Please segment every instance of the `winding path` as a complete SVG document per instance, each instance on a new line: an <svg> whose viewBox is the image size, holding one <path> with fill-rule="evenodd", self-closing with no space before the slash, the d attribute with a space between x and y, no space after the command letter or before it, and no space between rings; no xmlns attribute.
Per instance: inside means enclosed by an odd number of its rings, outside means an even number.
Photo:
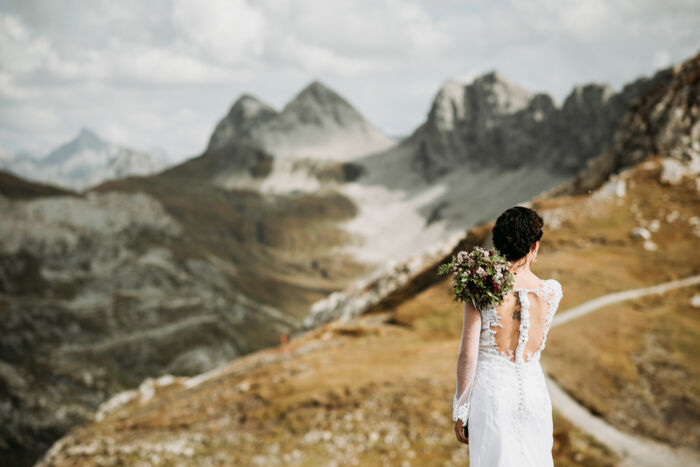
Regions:
<svg viewBox="0 0 700 467"><path fill-rule="evenodd" d="M586 408L574 399L547 375L546 379L553 406L574 424L591 436L617 453L622 459L620 466L649 466L678 467L700 466L700 452L685 448L675 448L651 439L621 431L600 417L594 415ZM586 302L560 314L556 314L551 327L563 324L603 307L615 303L652 294L660 294L672 289L700 284L700 274L652 286L608 294Z"/></svg>

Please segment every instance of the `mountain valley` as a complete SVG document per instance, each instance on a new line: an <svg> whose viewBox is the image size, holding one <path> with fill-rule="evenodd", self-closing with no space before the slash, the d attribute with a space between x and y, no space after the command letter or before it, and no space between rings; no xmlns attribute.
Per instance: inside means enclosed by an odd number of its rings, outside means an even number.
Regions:
<svg viewBox="0 0 700 467"><path fill-rule="evenodd" d="M127 459L166 464L181 456L216 465L235 455L244 464L287 455L290 463L328 462L330 449L340 449L345 460L398 462L396 446L409 446L416 457L404 459L420 465L421 455L456 463L463 459L453 441L441 395L450 394L451 360L460 315L448 304L444 283L429 275L436 259L457 248L484 242L487 223L508 206L529 201L546 213L552 259L540 269L567 284L563 309L598 294L696 273L698 264L682 260L697 243L695 217L700 137L698 110L700 56L636 81L616 93L599 84L575 88L560 109L547 95L529 93L492 71L465 85L449 81L437 94L425 123L400 142L384 136L344 99L318 81L310 84L279 112L247 94L238 99L213 132L207 151L182 163L139 175L125 173L75 191L32 182L0 172L0 314L0 394L8 402L0 406L0 455L12 465L29 465L69 431L47 456L45 464L78 465ZM615 456L558 417L558 457L572 463L582 456L610 466ZM608 406L583 387L581 399L624 428L629 408ZM343 446L330 446L325 433L338 430L341 419L353 426ZM643 220L653 240L646 248L628 235ZM393 420L376 407L400 413L417 404L426 409ZM675 235L665 224L656 238L648 216L678 227ZM558 378L572 393L581 382L563 371ZM352 446L371 439L378 449L356 454ZM301 435L310 448L299 454L291 447ZM636 276L649 261L659 265L652 275ZM648 435L658 437L655 418L644 421ZM268 432L274 441L266 447L254 443ZM667 213L653 204L656 198L668 200ZM552 370L569 365L565 351ZM371 293L356 285L370 277ZM594 282L583 275L604 268ZM590 213L589 224L571 213ZM629 182L614 178L628 168ZM341 316L353 317L349 324L332 320ZM397 267L406 271L398 284ZM324 419L327 410L338 419Z"/></svg>

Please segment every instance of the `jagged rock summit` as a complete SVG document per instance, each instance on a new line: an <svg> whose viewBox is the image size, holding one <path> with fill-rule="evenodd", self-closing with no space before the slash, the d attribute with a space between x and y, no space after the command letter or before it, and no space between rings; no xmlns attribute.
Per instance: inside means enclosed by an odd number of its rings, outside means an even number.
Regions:
<svg viewBox="0 0 700 467"><path fill-rule="evenodd" d="M611 143L613 134L623 115L637 98L649 89L652 80L641 78L616 93L607 85L593 83L575 87L560 107L548 94L531 92L513 83L499 71L493 70L477 77L470 84L462 84L454 80L448 80L437 93L425 122L408 138L402 142L403 149L410 153L411 167L427 181L431 182L466 164L481 167L491 166L500 169L516 169L525 165L538 165L572 177L584 167L587 161L596 156Z"/></svg>
<svg viewBox="0 0 700 467"><path fill-rule="evenodd" d="M428 121L434 124L437 130L450 131L454 130L457 122L466 120L473 121L482 120L486 123L490 117L498 117L514 113L527 107L533 97L532 93L512 83L500 72L493 70L478 77L470 84L464 85L453 79L447 80L437 93L428 116Z"/></svg>
<svg viewBox="0 0 700 467"><path fill-rule="evenodd" d="M268 121L278 115L278 112L272 107L253 96L245 94L236 100L226 117L221 120L216 127L210 139L208 150L215 150L226 146L229 142L234 141L243 140L251 138L251 131L256 127Z"/></svg>
<svg viewBox="0 0 700 467"><path fill-rule="evenodd" d="M558 188L553 194L579 194L594 189L605 181L609 175L657 154L661 154L671 159L664 164L666 167L675 166L680 171L697 175L695 168L700 164L700 52L693 57L680 64L659 71L645 84L648 90L620 120L611 137L611 144L595 158L588 161L584 169L579 172L571 182ZM629 93L629 85L620 94ZM614 96L608 100L613 101L618 96ZM591 114L591 120L597 117Z"/></svg>
<svg viewBox="0 0 700 467"><path fill-rule="evenodd" d="M342 126L364 125L367 121L351 104L338 94L318 81L314 81L305 88L291 101L285 107L283 114L289 119L295 118L301 123L325 126L332 122Z"/></svg>
<svg viewBox="0 0 700 467"><path fill-rule="evenodd" d="M286 158L311 158L335 160L345 160L369 153L383 150L394 144L393 140L385 135L368 122L348 101L334 91L318 81L313 81L299 93L279 112L253 97L244 95L235 102L229 113L217 126L210 139L208 150L216 150L232 144L247 144L264 150L275 156Z"/></svg>
<svg viewBox="0 0 700 467"><path fill-rule="evenodd" d="M39 158L19 153L13 158L1 162L0 167L19 175L30 179L49 183L75 190L82 190L106 180L122 178L131 175L146 175L156 173L168 164L166 157L154 155L112 143L102 138L89 128L82 128L76 137L58 147L43 157Z"/></svg>
<svg viewBox="0 0 700 467"><path fill-rule="evenodd" d="M75 138L53 150L45 157L44 162L51 164L57 164L64 163L77 153L84 151L91 151L95 154L109 150L109 144L98 136L95 132L88 128L83 127Z"/></svg>

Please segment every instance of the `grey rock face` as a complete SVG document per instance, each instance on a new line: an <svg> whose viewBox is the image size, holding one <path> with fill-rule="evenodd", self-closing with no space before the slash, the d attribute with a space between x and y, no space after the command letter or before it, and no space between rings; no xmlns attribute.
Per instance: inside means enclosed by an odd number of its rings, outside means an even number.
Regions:
<svg viewBox="0 0 700 467"><path fill-rule="evenodd" d="M582 193L595 188L604 182L608 176L651 156L658 155L675 159L683 163L689 174L695 173L700 155L700 54L679 65L658 72L649 80L642 79L625 87L617 98L623 103L629 103L629 107L619 120L611 136L610 144L594 158L590 159L572 182L556 190L553 194L569 194Z"/></svg>
<svg viewBox="0 0 700 467"><path fill-rule="evenodd" d="M243 95L234 103L227 116L218 123L210 139L207 150L210 151L226 147L229 143L234 142L243 143L253 138L252 131L255 127L263 124L279 114L276 110L254 97L249 95Z"/></svg>
<svg viewBox="0 0 700 467"><path fill-rule="evenodd" d="M290 319L247 298L232 288L226 274L236 266L214 256L182 257L173 243L183 236L183 227L164 210L156 199L144 193L91 192L84 197L56 196L20 201L0 197L0 331L0 455L3 465L29 465L61 434L90 417L98 405L112 394L138 385L144 378L165 373L193 375L224 363L257 347L240 329L260 334L261 329L274 333L287 332L293 325Z"/></svg>
<svg viewBox="0 0 700 467"><path fill-rule="evenodd" d="M533 94L513 84L498 72L491 72L479 77L466 86L450 80L438 91L427 119L403 144L413 148L412 167L427 180L433 180L466 163L507 168L517 168L527 164L536 164L574 176L584 165L587 160L596 156L612 141L612 135L622 116L630 107L636 98L648 88L647 80L640 80L616 94L606 85L591 84L574 88L561 107L545 94Z"/></svg>
<svg viewBox="0 0 700 467"><path fill-rule="evenodd" d="M278 113L269 106L250 96L244 96L237 100L229 113L218 125L210 139L208 151L224 148L231 144L244 144L265 150L275 156L290 158L305 157L313 157L338 160L347 159L391 146L394 142L371 125L354 107L338 94L318 81L314 81L304 89Z"/></svg>

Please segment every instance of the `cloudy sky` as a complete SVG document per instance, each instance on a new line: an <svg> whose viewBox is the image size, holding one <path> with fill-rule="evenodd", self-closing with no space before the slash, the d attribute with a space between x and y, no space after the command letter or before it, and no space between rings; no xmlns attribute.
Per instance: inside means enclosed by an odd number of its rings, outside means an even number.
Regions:
<svg viewBox="0 0 700 467"><path fill-rule="evenodd" d="M0 0L0 153L26 150L42 154L74 136L82 126L90 127L108 139L140 149L161 148L178 159L202 151L214 126L241 93L251 93L279 109L312 79L320 79L354 104L369 120L391 135L405 135L423 121L435 92L448 77L464 82L495 68L521 87L547 92L560 102L574 85L595 82L608 83L616 89L634 79L695 55L700 49L700 2L696 0L509 0L425 0L330 0L146 0Z"/></svg>

